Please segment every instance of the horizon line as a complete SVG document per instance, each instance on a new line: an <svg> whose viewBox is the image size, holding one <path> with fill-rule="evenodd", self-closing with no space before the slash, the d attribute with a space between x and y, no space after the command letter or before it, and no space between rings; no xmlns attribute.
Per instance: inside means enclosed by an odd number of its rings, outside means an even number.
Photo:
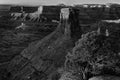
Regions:
<svg viewBox="0 0 120 80"><path fill-rule="evenodd" d="M120 3L83 3L77 4L79 3L75 4L67 4L63 3L53 4L37 4L39 5L32 4L28 4L16 3L0 3L0 5L9 5L13 6L11 5L15 6L13 5L18 6L42 6L47 5L45 6L50 5L60 5L61 4L66 5L70 5L68 6L73 5L80 5L89 4L87 5L92 4L105 4L103 5L108 4L120 4Z"/></svg>

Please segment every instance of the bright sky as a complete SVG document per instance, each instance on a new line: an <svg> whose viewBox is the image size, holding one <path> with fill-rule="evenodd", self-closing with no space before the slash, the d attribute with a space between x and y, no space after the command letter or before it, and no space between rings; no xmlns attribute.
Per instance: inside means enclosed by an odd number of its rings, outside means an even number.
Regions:
<svg viewBox="0 0 120 80"><path fill-rule="evenodd" d="M0 4L21 4L34 5L44 5L42 4L48 5L49 3L49 5L53 4L57 4L62 3L70 5L71 4L98 4L111 3L119 3L120 5L120 0L0 0Z"/></svg>

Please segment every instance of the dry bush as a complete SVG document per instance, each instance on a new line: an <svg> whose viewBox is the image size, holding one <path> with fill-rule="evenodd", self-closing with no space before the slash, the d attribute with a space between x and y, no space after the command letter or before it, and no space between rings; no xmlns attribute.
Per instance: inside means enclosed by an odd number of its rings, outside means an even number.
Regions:
<svg viewBox="0 0 120 80"><path fill-rule="evenodd" d="M109 36L108 37L104 35L98 34L98 33L94 31L83 35L81 39L79 39L78 43L77 41L75 46L72 50L72 52L68 53L66 57L65 67L70 70L72 70L78 73L78 74L82 73L82 75L83 79L87 79L88 78L88 74L90 75L94 75L109 74L120 75L120 59L119 50L120 46L119 42L120 42L119 36L120 38L120 33L119 33L120 31L116 31L114 32Z"/></svg>

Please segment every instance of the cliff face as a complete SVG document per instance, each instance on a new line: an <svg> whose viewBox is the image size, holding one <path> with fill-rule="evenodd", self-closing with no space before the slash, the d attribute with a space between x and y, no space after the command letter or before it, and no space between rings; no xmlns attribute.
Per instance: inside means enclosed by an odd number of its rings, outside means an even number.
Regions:
<svg viewBox="0 0 120 80"><path fill-rule="evenodd" d="M68 9L67 15L68 16L69 13L69 18L66 19L62 18L61 21L55 31L41 40L33 43L29 45L29 47L25 49L22 53L14 58L10 63L8 69L8 74L12 80L19 80L26 79L24 80L30 79L34 79L32 80L36 79L34 78L43 80L50 79L54 80L53 79L49 77L56 75L57 71L56 73L57 68L63 66L65 58L65 56L70 49L74 46L74 42L79 38L80 38L81 34L82 33L85 33L91 30L96 29L100 26L96 26L98 25L97 23L95 26L89 27L88 25L88 30L84 30L86 27L86 25L82 31L84 32L81 32L81 27L79 27L79 24L91 24L104 19L118 19L120 16L119 6L113 6L109 8L107 7L103 7L99 8L97 7L93 8L87 7L89 8L79 7L73 7L77 9L70 10ZM51 19L59 19L60 10L56 8L52 10L52 8L48 7L46 7L46 11L45 10L44 8L43 12L44 10L44 16L46 16ZM111 33L113 30L114 28L116 31L117 27L116 28L112 26L107 24L102 24L106 26ZM52 13L48 14L46 13L53 11ZM67 16L64 15L62 16L65 17ZM53 15L53 14L57 14L58 15ZM99 25L102 25L101 22ZM106 29L105 27L104 32ZM50 10L47 10L48 8ZM54 8L54 6L52 7ZM45 12L47 11L49 12ZM62 13L64 14L64 12ZM79 18L78 16L79 14ZM93 27L93 29L91 28ZM26 9L27 11L27 8ZM109 27L110 26L112 27Z"/></svg>
<svg viewBox="0 0 120 80"><path fill-rule="evenodd" d="M74 45L74 40L72 36L76 31L71 31L71 28L73 27L75 28L80 26L78 26L72 25L77 23L76 22L74 18L77 18L74 16L78 16L76 11L77 10L71 10L68 8L64 8L66 9L64 10L68 12L64 12L60 15L65 17L66 15L67 14L67 16L70 16L66 19L62 18L62 19L55 31L54 31L50 34L41 40L37 42L30 44L29 47L22 51L22 53L18 56L17 56L10 62L8 70L12 76L11 77L12 80L19 80L26 79L24 80L37 78L41 80L45 80L50 79L48 80L53 80L52 78L55 74L56 76L57 71L56 71L59 67L63 66L65 60L65 56L67 53L67 52L71 50L71 49ZM65 14L63 13L67 13ZM77 30L76 28L75 30ZM71 21L72 20L74 21ZM35 77L36 76L38 77Z"/></svg>
<svg viewBox="0 0 120 80"><path fill-rule="evenodd" d="M103 5L97 5L99 6L91 5L86 5L86 8L83 4L83 7L79 6L73 6L73 8L75 8L79 9L79 20L81 24L87 24L85 23L89 24L93 23L97 21L104 20L108 20L112 19L111 20L115 19L119 19L120 17L120 13L119 8L120 10L120 5L116 5L118 4L114 5L109 5L111 6ZM42 16L46 17L49 21L54 20L60 20L59 16L60 14L60 9L63 8L67 7L67 8L71 6L63 6L65 7L61 6L41 6L43 7ZM23 11L25 11L27 13L32 13L36 11L38 11L36 10L40 7L23 7ZM21 12L21 7L17 6L19 7L11 7L10 12Z"/></svg>
<svg viewBox="0 0 120 80"><path fill-rule="evenodd" d="M120 10L119 12L120 7L118 6L113 6L109 7L101 6L103 7L99 7L89 8L91 7L86 8L82 7L78 7L79 11L79 17L80 23L85 24L86 23L90 24L88 23L93 23L100 20L108 20L112 19L110 20L119 19L120 17Z"/></svg>

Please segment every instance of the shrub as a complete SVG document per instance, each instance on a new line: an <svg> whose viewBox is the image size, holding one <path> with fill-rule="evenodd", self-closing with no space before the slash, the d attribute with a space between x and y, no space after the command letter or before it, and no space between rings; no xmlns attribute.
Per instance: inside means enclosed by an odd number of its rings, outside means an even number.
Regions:
<svg viewBox="0 0 120 80"><path fill-rule="evenodd" d="M71 70L73 70L79 74L80 73L84 74L82 75L83 79L87 79L89 77L87 76L88 74L95 75L106 74L110 74L111 72L111 71L117 74L120 74L120 59L119 50L120 46L119 44L120 40L119 38L120 36L118 32L120 32L120 31L113 32L110 36L107 37L107 36L100 34L96 33L98 32L92 31L94 32L90 32L81 36L83 37L77 41L75 46L72 50L72 52L69 52L66 57L65 65L66 69Z"/></svg>

